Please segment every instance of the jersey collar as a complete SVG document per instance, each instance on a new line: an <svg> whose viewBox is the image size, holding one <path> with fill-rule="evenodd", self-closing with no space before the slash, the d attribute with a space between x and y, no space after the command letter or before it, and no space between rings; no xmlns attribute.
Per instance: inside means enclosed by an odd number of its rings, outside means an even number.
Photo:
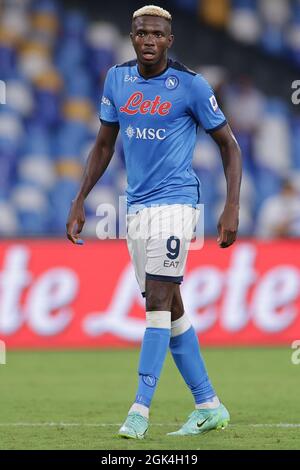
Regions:
<svg viewBox="0 0 300 470"><path fill-rule="evenodd" d="M163 75L168 69L170 65L171 61L168 57L167 64L167 65L165 69L158 74L152 76L147 78L143 76L140 72L138 67L138 63L136 63L136 69L138 76L142 79L146 81L148 81L152 79L156 78Z"/></svg>

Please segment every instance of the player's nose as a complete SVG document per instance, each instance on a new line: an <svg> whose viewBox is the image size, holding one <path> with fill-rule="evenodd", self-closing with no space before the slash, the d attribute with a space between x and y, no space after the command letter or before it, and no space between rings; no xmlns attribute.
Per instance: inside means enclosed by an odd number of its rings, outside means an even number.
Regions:
<svg viewBox="0 0 300 470"><path fill-rule="evenodd" d="M154 39L154 35L152 34L148 34L145 36L144 45L147 46L153 46L155 43Z"/></svg>

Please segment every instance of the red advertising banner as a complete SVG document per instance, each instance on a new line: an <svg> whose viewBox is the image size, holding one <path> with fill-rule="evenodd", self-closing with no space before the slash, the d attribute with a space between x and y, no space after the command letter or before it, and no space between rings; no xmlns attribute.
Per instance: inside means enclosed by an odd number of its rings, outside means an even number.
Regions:
<svg viewBox="0 0 300 470"><path fill-rule="evenodd" d="M75 246L66 241L38 240L40 241L0 242L0 337L8 348L72 348L117 347L136 345L141 341L145 328L144 300L140 294L129 257L125 241L86 241L85 246ZM228 249L219 249L215 241L206 241L203 250L190 251L182 291L186 311L198 333L202 345L261 345L290 344L300 337L300 241L261 242L245 241L238 242Z"/></svg>

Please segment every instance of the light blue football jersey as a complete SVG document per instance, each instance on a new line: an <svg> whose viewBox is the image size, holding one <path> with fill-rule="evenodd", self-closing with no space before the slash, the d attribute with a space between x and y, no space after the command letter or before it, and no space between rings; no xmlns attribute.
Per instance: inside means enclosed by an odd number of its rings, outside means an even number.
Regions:
<svg viewBox="0 0 300 470"><path fill-rule="evenodd" d="M167 67L161 74L147 79L140 75L136 60L112 67L107 73L100 108L100 118L103 125L119 125L124 149L128 185L126 193L128 206L137 205L148 206L162 204L189 204L195 207L200 201L200 182L192 167L192 161L198 125L202 126L208 132L215 131L226 124L226 120L218 105L212 89L202 76L191 71L181 64L169 59Z"/></svg>

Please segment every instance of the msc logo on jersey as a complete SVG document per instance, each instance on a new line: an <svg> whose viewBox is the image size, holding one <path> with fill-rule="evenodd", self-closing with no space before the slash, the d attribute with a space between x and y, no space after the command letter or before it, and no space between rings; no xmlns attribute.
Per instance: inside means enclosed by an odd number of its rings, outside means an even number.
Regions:
<svg viewBox="0 0 300 470"><path fill-rule="evenodd" d="M126 130L125 132L129 139L136 138L134 139L143 140L153 140L157 139L160 140L164 140L166 137L165 132L166 134L166 129L142 128L144 129L138 128L140 127L135 128L130 125L129 125Z"/></svg>
<svg viewBox="0 0 300 470"><path fill-rule="evenodd" d="M125 132L129 139L133 138L135 134L135 129L130 125L129 125L126 130Z"/></svg>
<svg viewBox="0 0 300 470"><path fill-rule="evenodd" d="M176 89L179 83L179 81L177 77L175 76L169 76L165 81L165 85L167 89L171 90Z"/></svg>
<svg viewBox="0 0 300 470"><path fill-rule="evenodd" d="M161 116L167 115L172 107L172 103L169 101L161 102L161 96L157 95L153 101L148 99L144 100L144 96L142 92L134 92L128 99L124 106L119 107L120 112L130 115L134 115L138 113L144 115L148 114L153 115L158 114Z"/></svg>

